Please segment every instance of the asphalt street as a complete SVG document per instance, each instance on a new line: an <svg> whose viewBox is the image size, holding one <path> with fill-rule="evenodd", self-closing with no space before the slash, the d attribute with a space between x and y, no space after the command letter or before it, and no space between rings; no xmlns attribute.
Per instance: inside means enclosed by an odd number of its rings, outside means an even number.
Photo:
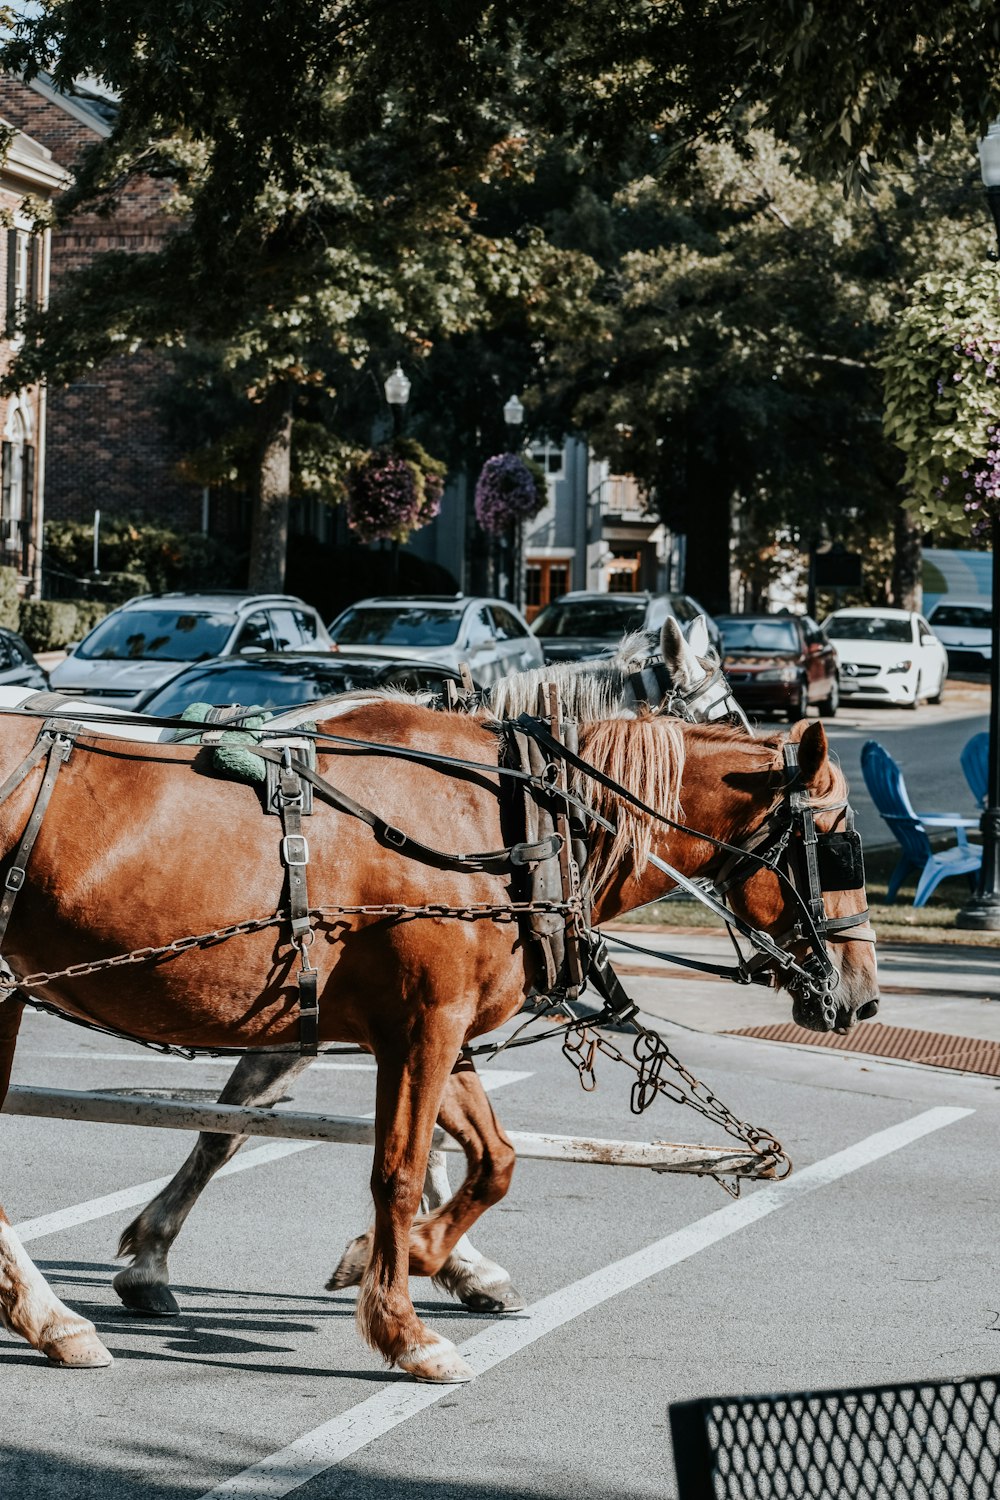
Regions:
<svg viewBox="0 0 1000 1500"><path fill-rule="evenodd" d="M125 1313L110 1287L118 1233L181 1158L187 1138L177 1133L4 1117L4 1203L58 1293L94 1319L116 1362L102 1371L59 1371L7 1335L0 1343L0 1493L23 1500L178 1500L212 1495L511 1500L629 1500L675 1494L667 1416L671 1400L701 1395L985 1373L1000 1366L995 1207L1000 1115L995 1081L691 1031L660 1021L682 1057L738 1114L779 1134L798 1169L786 1185L752 1185L736 1205L711 1181L588 1165L522 1162L508 1197L478 1225L474 1241L511 1270L530 1307L507 1320L465 1313L425 1281L414 1281L414 1296L429 1323L461 1345L480 1376L470 1387L419 1387L384 1369L355 1332L352 1294L322 1290L343 1246L369 1219L368 1152L361 1148L253 1142L192 1214L171 1260L182 1315L155 1321ZM628 1113L628 1074L610 1061L599 1066L597 1092L586 1096L554 1043L504 1055L488 1067L498 1111L509 1128L722 1143L717 1131L686 1109L658 1105L640 1120ZM43 1017L29 1017L15 1066L15 1083L69 1087L125 1088L216 1095L227 1065L167 1060ZM296 1089L294 1107L359 1114L374 1103L370 1068L315 1065Z"/></svg>

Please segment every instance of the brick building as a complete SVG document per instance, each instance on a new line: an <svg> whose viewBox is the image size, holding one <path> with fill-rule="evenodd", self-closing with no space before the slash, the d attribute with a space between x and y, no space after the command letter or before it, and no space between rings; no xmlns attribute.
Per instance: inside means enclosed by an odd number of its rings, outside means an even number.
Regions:
<svg viewBox="0 0 1000 1500"><path fill-rule="evenodd" d="M186 530L202 529L202 490L182 478L178 469L180 454L162 429L156 395L170 368L163 357L143 352L109 361L68 387L48 390L45 508L48 518L88 520L98 507L102 512L146 517ZM43 148L59 166L72 173L87 149L109 135L115 106L96 86L78 85L70 95L59 91L43 75L27 83L17 77L0 77L0 116ZM108 249L138 252L157 249L173 222L167 211L170 184L145 178L129 186L112 218L80 215L51 234L49 283L54 294L63 276Z"/></svg>
<svg viewBox="0 0 1000 1500"><path fill-rule="evenodd" d="M28 304L44 305L49 285L51 242L49 232L35 233L33 216L25 210L25 199L50 199L66 188L70 178L45 146L14 127L0 165L0 206L4 227L0 244L0 283L5 289L4 333L0 336L0 365L5 370L17 348L17 337L8 326L12 316ZM0 497L0 565L16 568L24 592L38 592L40 580L41 530L44 517L46 484L46 392L36 386L0 400L0 430L2 434L2 493ZM10 132L12 123L4 120L0 109L0 125Z"/></svg>

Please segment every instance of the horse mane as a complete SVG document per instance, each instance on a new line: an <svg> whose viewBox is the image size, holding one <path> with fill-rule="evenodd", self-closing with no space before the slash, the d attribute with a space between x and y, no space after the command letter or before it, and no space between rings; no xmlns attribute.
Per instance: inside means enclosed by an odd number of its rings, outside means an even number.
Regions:
<svg viewBox="0 0 1000 1500"><path fill-rule="evenodd" d="M588 726L581 736L581 756L631 794L674 821L684 817L679 797L685 763L685 727L683 721L642 711L634 720L611 719ZM642 872L650 854L655 821L582 772L573 771L572 790L617 828L613 834L597 828L591 852L590 881L595 895L607 884L620 860L631 849L637 875Z"/></svg>
<svg viewBox="0 0 1000 1500"><path fill-rule="evenodd" d="M538 689L540 685L555 684L566 715L581 724L622 717L621 701L628 678L637 662L648 658L654 651L646 632L638 631L624 637L613 657L586 662L552 663L500 679L488 690L488 715L497 719L514 718L521 714L535 714L538 710Z"/></svg>

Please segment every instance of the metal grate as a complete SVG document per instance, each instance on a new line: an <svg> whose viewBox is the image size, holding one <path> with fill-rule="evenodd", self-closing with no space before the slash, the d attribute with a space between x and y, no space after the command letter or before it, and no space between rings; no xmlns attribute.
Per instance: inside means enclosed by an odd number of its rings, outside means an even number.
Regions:
<svg viewBox="0 0 1000 1500"><path fill-rule="evenodd" d="M740 1029L727 1034L780 1042L787 1042L918 1062L924 1065L972 1072L1000 1078L1000 1042L881 1024L877 1022L864 1022L845 1035L811 1032L791 1023L785 1023Z"/></svg>
<svg viewBox="0 0 1000 1500"><path fill-rule="evenodd" d="M956 1381L750 1397L709 1398L670 1405L670 1413L679 1500L868 1500L995 1500L1000 1488L1000 1376L985 1376Z"/></svg>

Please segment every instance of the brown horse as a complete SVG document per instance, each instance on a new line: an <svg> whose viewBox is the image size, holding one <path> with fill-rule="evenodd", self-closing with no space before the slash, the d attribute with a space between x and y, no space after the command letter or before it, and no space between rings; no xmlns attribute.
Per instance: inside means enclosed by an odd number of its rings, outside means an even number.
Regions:
<svg viewBox="0 0 1000 1500"><path fill-rule="evenodd" d="M471 1378L452 1345L425 1327L411 1305L408 1274L435 1275L465 1230L506 1192L515 1158L472 1067L453 1072L467 1042L514 1016L529 986L528 963L516 930L506 923L331 914L315 916L313 956L319 976L321 1042L356 1042L373 1052L378 1067L371 1252L358 1303L360 1329L385 1358L419 1378L443 1382ZM171 746L140 747L83 733L57 783L4 944L14 975L56 969L273 913L282 906L285 872L278 857L274 819L262 817L255 790L211 776L206 752ZM598 922L655 898L673 883L647 859L655 852L688 876L712 872L722 857L699 833L736 844L758 829L782 799L782 743L650 716L595 724L581 733L581 753L593 766L671 819L683 812L686 828L668 828L585 777L578 789L619 831L592 833L588 870ZM40 992L64 1013L147 1040L195 1046L294 1047L297 1042L296 956L281 925L186 949L150 965L61 980ZM456 851L502 848L494 727L400 703L366 704L335 722L340 736L464 758L487 769L463 770L341 747L320 756L320 772L348 794L429 845ZM367 825L318 800L311 821L310 899L314 906L506 904L505 875L433 867L377 840ZM55 1300L3 1219L0 1223L0 1314L7 1325L61 1364L98 1364L109 1359L91 1326ZM820 725L799 726L799 765L822 832L842 820L845 788ZM449 1203L415 1225L434 1124L438 1112L466 1149L467 1179ZM873 950L868 940L833 944L837 1025L845 1027L878 996ZM785 885L761 869L730 895L731 904L763 931L783 935L798 916ZM0 848L11 850L21 838L38 789L34 771L0 804ZM0 774L9 774L31 750L38 722L14 719L0 724ZM0 1085L5 1091L21 1007L10 1000L0 1008ZM863 908L863 890L828 894L827 914L847 917ZM808 1026L824 1024L809 993L794 993L795 1017ZM450 1120L445 1089L459 1092L461 1107Z"/></svg>

